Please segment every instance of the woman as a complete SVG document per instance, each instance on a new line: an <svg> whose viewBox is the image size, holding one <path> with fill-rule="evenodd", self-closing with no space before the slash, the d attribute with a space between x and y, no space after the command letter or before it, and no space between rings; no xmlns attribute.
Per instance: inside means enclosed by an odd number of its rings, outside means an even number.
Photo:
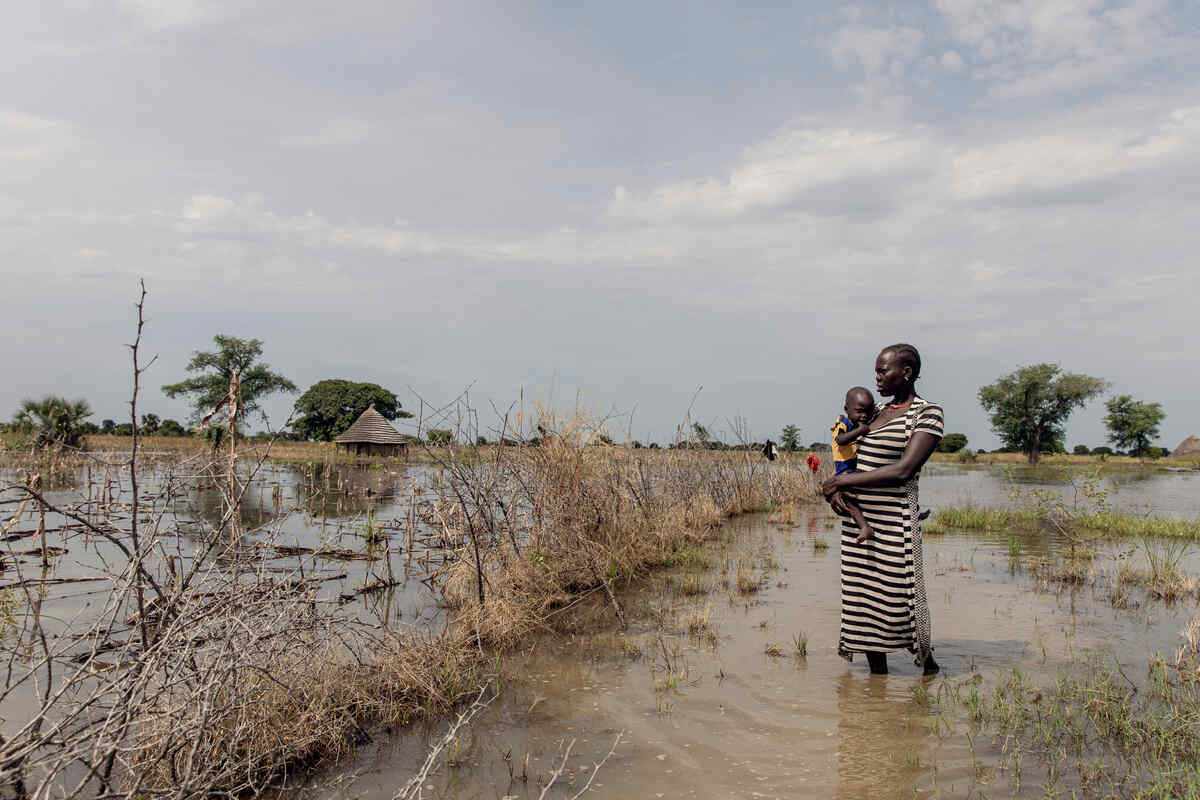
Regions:
<svg viewBox="0 0 1200 800"><path fill-rule="evenodd" d="M914 386L922 367L918 351L909 344L896 344L882 350L875 364L877 391L892 401L879 404L865 434L858 441L857 470L826 480L821 489L835 511L843 516L841 546L841 578L842 606L839 654L851 661L855 652L865 653L872 673L887 674L886 653L905 649L915 653L917 665L928 675L938 672L930 641L930 621L924 588L918 500L918 474L943 435L942 408L919 397ZM859 527L845 513L841 492L853 493L875 535L858 544Z"/></svg>

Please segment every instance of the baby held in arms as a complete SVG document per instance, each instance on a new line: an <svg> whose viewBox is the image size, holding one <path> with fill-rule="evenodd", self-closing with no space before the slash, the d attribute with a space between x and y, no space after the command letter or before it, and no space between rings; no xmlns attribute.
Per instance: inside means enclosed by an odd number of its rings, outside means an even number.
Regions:
<svg viewBox="0 0 1200 800"><path fill-rule="evenodd" d="M874 414L875 406L873 394L864 387L853 387L846 393L844 410L831 429L833 435L832 446L836 475L856 471L857 440L868 432L870 420ZM862 543L873 537L873 532L853 495L843 493L843 503L849 515L859 527L860 533L855 543Z"/></svg>

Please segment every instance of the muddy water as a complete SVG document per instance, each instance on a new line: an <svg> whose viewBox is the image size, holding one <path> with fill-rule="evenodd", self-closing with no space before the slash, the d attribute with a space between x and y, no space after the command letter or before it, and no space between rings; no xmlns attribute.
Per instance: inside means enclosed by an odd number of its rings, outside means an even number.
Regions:
<svg viewBox="0 0 1200 800"><path fill-rule="evenodd" d="M1089 470L1082 467L1029 466L1021 464L1003 465L989 464L967 465L933 462L923 469L921 484L922 502L931 507L953 504L972 503L980 506L1001 507L1009 503L1012 491L1039 489L1062 494L1068 504L1074 499L1074 483L1078 485ZM1113 468L1100 473L1099 488L1106 492L1108 501L1125 511L1171 517L1200 518L1200 472L1175 468Z"/></svg>
<svg viewBox="0 0 1200 800"><path fill-rule="evenodd" d="M709 571L661 575L621 599L633 621L625 634L614 629L541 639L505 663L502 692L448 751L427 782L426 798L536 798L570 742L575 742L562 776L546 797L574 797L622 730L622 740L595 779L590 796L664 798L745 798L860 797L869 790L879 797L962 797L973 791L995 792L962 730L937 736L930 708L916 699L921 686L936 694L939 682L969 679L975 670L988 679L1013 666L1043 677L1089 650L1105 650L1136 674L1144 671L1147 652L1174 650L1180 629L1197 612L1194 601L1167 606L1139 595L1134 609L1114 610L1102 585L1061 592L1038 591L1024 567L1009 560L1007 538L950 536L927 540L927 580L941 677L925 681L905 653L890 656L890 676L870 676L861 660L849 665L835 653L839 608L837 539L827 512L813 507L792 527L782 527L757 516L732 523ZM339 789L316 794L388 798L417 770L429 744L445 731L445 723L365 748L338 770ZM748 560L756 562L763 588L747 596L720 585ZM1062 544L1033 533L1023 541L1024 560L1059 549ZM685 633L687 616L710 610L710 637ZM1099 556L1097 567L1113 566L1122 553L1116 548ZM709 592L696 596L683 592L697 576ZM794 637L807 634L807 656L797 657ZM1042 796L1034 779L1017 796ZM595 620L580 623L581 630L596 631Z"/></svg>
<svg viewBox="0 0 1200 800"><path fill-rule="evenodd" d="M848 665L834 654L838 620L838 541L825 511L814 507L788 528L754 516L729 524L727 543L713 548L711 570L657 575L620 599L630 618L630 631L618 632L602 603L577 627L587 635L546 637L506 660L501 694L447 753L454 765L439 762L426 797L536 798L570 742L575 741L563 777L545 796L573 797L620 730L624 737L593 783L595 795L615 797L848 797L872 788L881 796L961 796L980 786L974 756L962 731L940 737L931 731L931 711L913 695L925 683L905 655L891 656L891 676L869 676L861 661ZM1144 669L1146 652L1174 650L1181 627L1196 613L1194 604L1165 605L1136 595L1131 609L1113 610L1102 585L1055 593L1038 591L1023 562L1061 550L1063 544L1038 532L1022 536L1022 563L1010 564L1007 534L955 535L927 540L928 586L938 658L950 679L969 677L973 668L989 678L1012 666L1045 674L1090 648L1108 648L1133 670ZM364 551L367 519L379 520L406 581L389 594L355 596L364 613L410 625L438 623L438 611L421 578L419 556L407 561L413 481L429 477L411 470L339 470L326 481L287 467L270 467L253 482L242 516L252 541ZM1014 486L1071 492L1070 476L1062 472L934 464L922 479L922 504L933 509L953 503L1003 506ZM387 798L415 771L446 723L362 748L332 775L340 789L312 793ZM1200 517L1198 472L1114 472L1105 484L1116 508L1179 517ZM51 577L92 576L98 560L114 560L103 542L66 530L47 539L67 551L51 560ZM185 556L221 507L217 492L198 486L188 496L171 550ZM106 590L87 584L53 586L46 607L66 620L80 614ZM369 563L312 555L332 594L362 582ZM8 542L6 582L41 572L27 536ZM738 562L755 565L760 591L740 595L734 586ZM54 490L55 502L70 503L86 495L81 480ZM1101 568L1113 567L1131 548L1111 545L1097 561ZM708 615L707 629L687 634L687 615ZM1200 559L1194 547L1183 563L1189 573L1200 574ZM795 657L795 638L807 634L807 656ZM698 580L707 591L698 595L683 589ZM29 515L15 527L23 531L35 524Z"/></svg>

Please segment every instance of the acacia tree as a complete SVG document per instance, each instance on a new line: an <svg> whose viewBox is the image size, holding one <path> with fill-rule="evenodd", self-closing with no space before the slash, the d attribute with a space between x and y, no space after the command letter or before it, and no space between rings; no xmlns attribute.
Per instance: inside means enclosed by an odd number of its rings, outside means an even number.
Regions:
<svg viewBox="0 0 1200 800"><path fill-rule="evenodd" d="M85 431L85 419L93 413L86 400L80 399L74 401L55 395L45 395L40 400L24 399L13 418L13 429L34 434L34 441L38 447L59 446L77 447L82 445L82 438Z"/></svg>
<svg viewBox="0 0 1200 800"><path fill-rule="evenodd" d="M1003 441L1005 446L1025 452L1029 463L1038 463L1040 450L1047 441L1064 439L1065 423L1072 411L1085 405L1087 401L1105 391L1109 385L1105 380L1085 375L1063 372L1059 365L1043 363L1023 367L980 389L978 395L981 405L990 415L993 430Z"/></svg>
<svg viewBox="0 0 1200 800"><path fill-rule="evenodd" d="M968 442L968 438L965 434L959 433L948 433L939 441L936 447L937 452L950 453L958 452L964 449Z"/></svg>
<svg viewBox="0 0 1200 800"><path fill-rule="evenodd" d="M267 365L259 362L262 352L262 341L257 339L246 340L219 334L213 337L218 349L212 352L196 351L186 367L187 371L197 374L178 383L163 385L162 390L168 397L189 396L193 405L193 419L198 421L217 405L228 392L233 373L239 372L241 388L241 404L238 409L238 416L240 420L248 413L261 410L260 399L272 393L280 391L297 392L295 384L282 375L271 371Z"/></svg>
<svg viewBox="0 0 1200 800"><path fill-rule="evenodd" d="M781 445L782 449L788 452L794 452L800 448L800 430L795 424L789 424L782 429L781 434Z"/></svg>
<svg viewBox="0 0 1200 800"><path fill-rule="evenodd" d="M349 428L358 417L371 405L386 419L408 418L413 415L402 410L400 402L394 393L374 383L354 382L341 379L326 379L314 384L299 397L295 405L296 412L300 415L292 425L293 431L305 440L330 441Z"/></svg>
<svg viewBox="0 0 1200 800"><path fill-rule="evenodd" d="M1129 395L1120 395L1107 400L1106 405L1108 413L1104 418L1104 422L1109 431L1108 440L1118 448L1128 450L1139 456L1144 464L1146 450L1152 440L1159 435L1159 425L1166 416L1159 403L1147 403L1135 400Z"/></svg>

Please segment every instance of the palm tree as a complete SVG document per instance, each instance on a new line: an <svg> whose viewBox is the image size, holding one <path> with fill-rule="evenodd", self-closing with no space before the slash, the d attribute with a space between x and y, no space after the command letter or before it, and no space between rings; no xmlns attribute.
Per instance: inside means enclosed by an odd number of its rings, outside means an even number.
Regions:
<svg viewBox="0 0 1200 800"><path fill-rule="evenodd" d="M57 446L79 447L83 443L83 421L93 413L87 401L82 399L72 401L55 395L47 395L38 400L24 399L14 417L14 425L17 429L34 434L35 444L40 447Z"/></svg>

